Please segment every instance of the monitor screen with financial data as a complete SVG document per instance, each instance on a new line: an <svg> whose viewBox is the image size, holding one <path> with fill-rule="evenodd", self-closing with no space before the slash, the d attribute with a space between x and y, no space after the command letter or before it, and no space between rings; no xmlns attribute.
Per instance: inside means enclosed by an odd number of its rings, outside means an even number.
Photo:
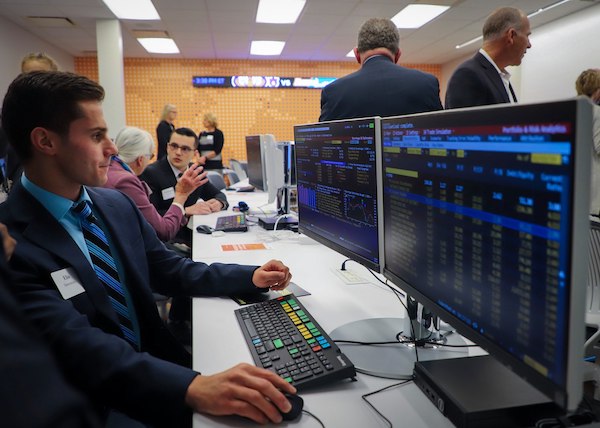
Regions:
<svg viewBox="0 0 600 428"><path fill-rule="evenodd" d="M564 408L572 408L581 400L582 385L581 370L583 350L583 308L586 274L591 113L588 101L579 99L544 104L488 107L382 119L383 224L385 232L384 275L401 288Z"/></svg>
<svg viewBox="0 0 600 428"><path fill-rule="evenodd" d="M294 127L299 226L301 232L348 257L376 271L380 271L381 263L381 229L379 225L380 218L378 205L380 200L378 183L381 179L378 167L380 140L379 118L366 118L299 125Z"/></svg>

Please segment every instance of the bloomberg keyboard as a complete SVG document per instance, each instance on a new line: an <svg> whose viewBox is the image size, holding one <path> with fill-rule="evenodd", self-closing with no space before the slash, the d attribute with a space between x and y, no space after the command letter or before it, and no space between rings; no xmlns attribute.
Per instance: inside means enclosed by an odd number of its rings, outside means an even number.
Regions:
<svg viewBox="0 0 600 428"><path fill-rule="evenodd" d="M214 230L218 231L231 232L244 232L248 230L248 227L246 221L245 214L242 213L238 214L218 217L216 223Z"/></svg>
<svg viewBox="0 0 600 428"><path fill-rule="evenodd" d="M242 329L246 341L256 365L273 371L300 390L320 385L327 385L334 381L349 378L353 378L356 374L354 366L329 337L293 294L262 302L235 310L236 317Z"/></svg>

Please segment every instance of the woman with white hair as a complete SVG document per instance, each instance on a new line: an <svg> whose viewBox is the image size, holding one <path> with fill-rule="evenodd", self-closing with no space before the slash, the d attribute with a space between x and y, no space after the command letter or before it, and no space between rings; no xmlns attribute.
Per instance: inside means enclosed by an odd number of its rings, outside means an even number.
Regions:
<svg viewBox="0 0 600 428"><path fill-rule="evenodd" d="M188 219L185 215L184 204L190 194L197 188L208 181L202 167L198 165L193 165L182 175L174 189L175 195L171 206L165 214L161 216L149 199L150 188L142 181L138 177L144 170L154 155L153 151L154 143L152 137L147 131L134 127L125 127L118 134L114 142L120 153L112 158L108 171L108 179L105 187L119 190L127 195L134 201L144 217L155 230L160 240L167 241L173 239L181 227L187 223Z"/></svg>

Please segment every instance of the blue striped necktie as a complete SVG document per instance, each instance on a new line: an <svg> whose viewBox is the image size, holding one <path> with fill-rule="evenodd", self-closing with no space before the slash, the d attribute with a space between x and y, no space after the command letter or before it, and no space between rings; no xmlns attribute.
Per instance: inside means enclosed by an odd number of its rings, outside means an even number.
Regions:
<svg viewBox="0 0 600 428"><path fill-rule="evenodd" d="M139 349L139 341L132 320L132 313L133 309L129 307L123 286L120 280L116 265L111 253L107 238L100 226L87 201L82 201L72 207L72 211L78 216L81 222L82 230L91 258L95 272L101 282L105 287L110 301L118 316L120 327L126 340Z"/></svg>

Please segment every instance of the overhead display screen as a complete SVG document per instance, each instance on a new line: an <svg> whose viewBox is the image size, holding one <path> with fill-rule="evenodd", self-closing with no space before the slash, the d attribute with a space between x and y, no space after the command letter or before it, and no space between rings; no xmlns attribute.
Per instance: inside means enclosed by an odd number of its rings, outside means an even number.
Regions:
<svg viewBox="0 0 600 428"><path fill-rule="evenodd" d="M291 77L269 76L193 76L193 87L213 87L236 88L257 88L280 89L296 88L311 89L321 89L336 79L333 77Z"/></svg>

